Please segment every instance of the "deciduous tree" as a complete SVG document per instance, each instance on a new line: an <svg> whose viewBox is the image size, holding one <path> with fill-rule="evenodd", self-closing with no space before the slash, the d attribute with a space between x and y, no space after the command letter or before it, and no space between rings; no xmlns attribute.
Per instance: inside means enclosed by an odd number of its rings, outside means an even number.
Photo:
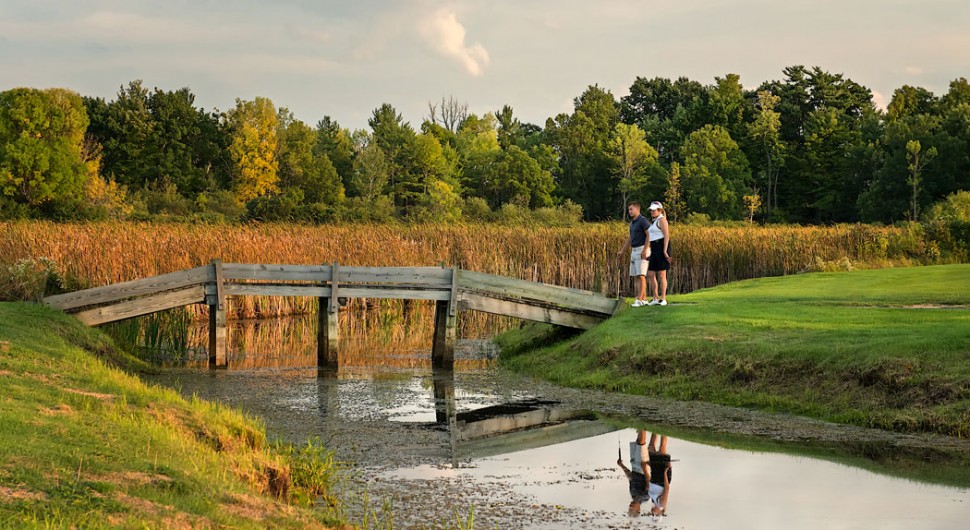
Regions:
<svg viewBox="0 0 970 530"><path fill-rule="evenodd" d="M33 207L48 206L60 204L69 207L81 201L85 183L90 176L91 170L84 155L83 142L88 120L82 99L77 93L64 89L47 89L17 88L0 93L0 192L18 203Z"/></svg>
<svg viewBox="0 0 970 530"><path fill-rule="evenodd" d="M682 150L684 158L683 173L683 194L688 212L706 213L713 219L740 219L742 214L741 197L750 188L750 170L746 158L724 127L708 125L691 134L687 139Z"/></svg>
<svg viewBox="0 0 970 530"><path fill-rule="evenodd" d="M279 191L279 182L277 154L278 144L278 120L276 110L271 100L260 96L251 101L237 99L235 108L227 113L227 120L231 138L229 152L234 165L233 180L233 189L241 202L247 202L254 198Z"/></svg>

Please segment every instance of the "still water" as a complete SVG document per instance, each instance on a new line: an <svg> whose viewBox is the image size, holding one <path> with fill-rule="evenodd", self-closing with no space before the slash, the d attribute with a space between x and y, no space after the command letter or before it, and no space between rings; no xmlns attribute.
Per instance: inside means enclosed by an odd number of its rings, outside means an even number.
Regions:
<svg viewBox="0 0 970 530"><path fill-rule="evenodd" d="M759 445L757 437L739 443L737 436L720 438L716 432L663 425L651 411L680 406L632 397L563 389L506 373L495 365L495 351L482 341L463 341L459 346L455 372L432 373L429 349L394 341L344 341L340 370L323 375L308 367L316 360L311 346L290 344L283 353L255 339L260 349L232 354L237 364L226 371L209 371L188 366L157 377L157 382L178 388L182 393L222 401L262 418L270 434L298 443L317 436L349 467L352 478L341 486L349 519L358 523L367 517L373 527L398 528L454 527L456 520L474 519L474 528L556 528L799 529L970 529L970 488L940 485L897 476L891 466L870 465L817 450L809 458L797 443L790 451L774 443L761 450L739 449ZM674 461L666 518L630 517L628 483L616 460L620 455L629 468L630 447L638 428L664 433L672 429L666 446ZM849 441L856 431L850 429L838 437Z"/></svg>

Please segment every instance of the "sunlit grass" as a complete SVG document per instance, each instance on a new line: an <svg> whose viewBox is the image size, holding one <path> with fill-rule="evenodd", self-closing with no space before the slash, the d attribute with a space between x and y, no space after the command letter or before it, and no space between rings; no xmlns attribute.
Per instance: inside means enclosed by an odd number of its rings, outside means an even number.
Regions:
<svg viewBox="0 0 970 530"><path fill-rule="evenodd" d="M0 340L9 342L9 349L0 355L0 459L0 527L147 527L322 528L339 524L330 510L301 510L289 503L324 495L335 466L320 449L288 451L269 445L261 422L221 405L196 399L185 400L172 390L148 386L115 365L139 366L139 362L118 351L104 335L44 306L0 303Z"/></svg>

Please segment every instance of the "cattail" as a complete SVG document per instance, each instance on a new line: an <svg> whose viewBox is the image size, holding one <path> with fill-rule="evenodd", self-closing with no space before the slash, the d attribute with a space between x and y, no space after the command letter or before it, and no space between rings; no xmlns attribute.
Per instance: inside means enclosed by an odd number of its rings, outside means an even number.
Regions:
<svg viewBox="0 0 970 530"><path fill-rule="evenodd" d="M435 266L441 263L465 269L614 294L617 285L628 285L628 264L615 256L627 236L627 225L620 223L594 223L562 228L513 227L497 225L365 225L309 226L286 224L235 225L164 224L123 222L55 223L45 221L0 222L0 294L5 270L19 260L44 257L53 260L69 289L98 286L197 267L217 258L226 262L253 263L319 264L336 262L350 266ZM912 264L926 256L927 242L909 227L878 227L869 225L736 227L700 227L675 224L671 224L673 265L668 275L671 293L682 293L737 280L851 266L874 267ZM274 317L315 312L315 298L240 297L229 299L229 318ZM466 337L484 335L514 324L511 320L477 314L463 314L459 326ZM405 301L381 301L380 311L367 311L363 301L352 300L348 310L361 313L366 320L380 319L384 313L405 314ZM412 301L407 312L413 323L432 328L433 304ZM197 318L205 317L205 307L188 308Z"/></svg>

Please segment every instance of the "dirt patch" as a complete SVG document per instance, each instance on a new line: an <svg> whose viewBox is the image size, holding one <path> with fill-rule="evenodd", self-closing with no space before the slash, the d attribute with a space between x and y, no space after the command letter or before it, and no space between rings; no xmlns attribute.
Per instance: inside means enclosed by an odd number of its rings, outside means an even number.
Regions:
<svg viewBox="0 0 970 530"><path fill-rule="evenodd" d="M223 504L223 508L229 513L234 516L254 521L262 521L267 518L275 516L281 513L280 506L272 502L265 498L261 498L253 495L241 494L231 494L229 503Z"/></svg>
<svg viewBox="0 0 970 530"><path fill-rule="evenodd" d="M9 502L23 500L37 501L46 499L46 494L39 492L34 492L24 489L16 489L4 486L0 486L0 502Z"/></svg>
<svg viewBox="0 0 970 530"><path fill-rule="evenodd" d="M962 305L953 305L931 304L916 304L912 305L900 306L906 309L966 309L970 308L970 306Z"/></svg>
<svg viewBox="0 0 970 530"><path fill-rule="evenodd" d="M101 400L108 400L113 399L117 396L110 394L106 394L86 391L68 388L63 388L64 391L76 394L95 398Z"/></svg>
<svg viewBox="0 0 970 530"><path fill-rule="evenodd" d="M0 370L0 376L9 376L13 373L7 370Z"/></svg>
<svg viewBox="0 0 970 530"><path fill-rule="evenodd" d="M73 415L74 413L73 408L66 404L60 404L51 408L39 407L39 412L44 415L50 416L63 415Z"/></svg>
<svg viewBox="0 0 970 530"><path fill-rule="evenodd" d="M132 496L122 492L115 492L114 496L117 501L129 507L134 511L154 517L158 516L168 509L166 506L141 498Z"/></svg>
<svg viewBox="0 0 970 530"><path fill-rule="evenodd" d="M91 479L98 482L103 482L123 486L139 486L172 482L171 478L167 476L159 474L153 474L131 471L126 471L92 476Z"/></svg>

